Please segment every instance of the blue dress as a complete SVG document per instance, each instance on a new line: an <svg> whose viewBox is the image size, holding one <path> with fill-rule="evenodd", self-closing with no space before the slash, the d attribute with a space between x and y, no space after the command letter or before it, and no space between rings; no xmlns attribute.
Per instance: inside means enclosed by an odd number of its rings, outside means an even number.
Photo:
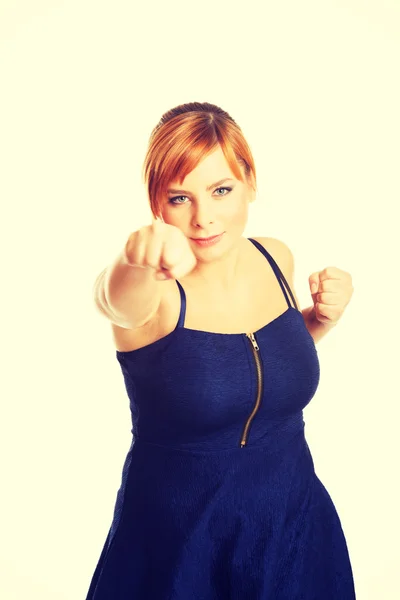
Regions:
<svg viewBox="0 0 400 600"><path fill-rule="evenodd" d="M91 581L86 600L354 600L355 594L352 571L346 542L339 517L329 494L317 476L304 432L303 410L317 391L320 373L316 348L288 284L277 264L260 243L249 238L267 259L277 278L288 305L285 312L254 333L224 334L184 328L186 297L180 282L181 312L175 330L153 343L132 351L116 351L130 402L132 417L132 442L124 463L111 526ZM284 284L294 305L290 303Z"/></svg>

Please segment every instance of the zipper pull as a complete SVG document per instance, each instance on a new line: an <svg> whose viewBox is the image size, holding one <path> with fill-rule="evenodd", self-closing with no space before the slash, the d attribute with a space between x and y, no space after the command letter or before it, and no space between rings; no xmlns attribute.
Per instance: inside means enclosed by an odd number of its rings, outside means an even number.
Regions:
<svg viewBox="0 0 400 600"><path fill-rule="evenodd" d="M250 333L245 335L250 339L253 346L256 351L259 351L259 348L256 341L255 337L253 333Z"/></svg>

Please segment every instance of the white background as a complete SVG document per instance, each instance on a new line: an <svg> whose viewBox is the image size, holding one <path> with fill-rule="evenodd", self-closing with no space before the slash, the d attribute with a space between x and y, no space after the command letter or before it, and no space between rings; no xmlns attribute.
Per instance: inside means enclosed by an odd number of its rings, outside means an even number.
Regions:
<svg viewBox="0 0 400 600"><path fill-rule="evenodd" d="M183 102L206 101L219 105L238 122L252 149L257 169L259 191L244 235L277 237L290 246L295 258L295 289L303 309L312 303L307 276L332 264L352 274L355 293L338 326L317 344L321 369L320 386L305 412L306 432L317 472L337 506L350 551L358 600L394 600L400 598L399 567L399 322L399 209L400 119L399 114L400 4L395 0L259 1L145 2L84 0L1 0L0 13L1 372L1 509L0 596L6 600L83 600L110 525L124 459L130 444L130 412L108 321L97 312L91 296L96 275L116 257L130 233L151 221L141 170L150 132L165 111Z"/></svg>

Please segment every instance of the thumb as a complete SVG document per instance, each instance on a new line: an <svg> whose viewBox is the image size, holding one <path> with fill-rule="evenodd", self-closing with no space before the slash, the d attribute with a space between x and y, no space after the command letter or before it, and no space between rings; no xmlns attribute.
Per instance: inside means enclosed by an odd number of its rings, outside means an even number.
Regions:
<svg viewBox="0 0 400 600"><path fill-rule="evenodd" d="M318 292L319 286L319 273L313 273L309 278L309 283L311 291L311 294L314 294Z"/></svg>

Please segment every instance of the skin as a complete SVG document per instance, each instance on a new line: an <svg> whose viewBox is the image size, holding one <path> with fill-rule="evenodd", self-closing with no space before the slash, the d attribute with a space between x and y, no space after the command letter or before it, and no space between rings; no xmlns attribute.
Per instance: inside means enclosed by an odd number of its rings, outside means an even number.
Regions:
<svg viewBox="0 0 400 600"><path fill-rule="evenodd" d="M240 169L245 182L237 179L232 172L220 147L219 147L196 166L186 177L181 185L176 181L171 181L168 187L183 191L176 193L169 193L162 206L161 215L164 222L178 227L186 236L197 261L196 267L181 280L190 285L199 282L214 291L228 291L233 288L247 242L242 235L247 224L249 205L255 198L255 191L245 177L244 168ZM201 247L190 238L197 237L210 237L225 232L222 238L215 246ZM233 179L207 191L207 187L224 178ZM175 197L174 205L168 201ZM231 191L219 188L230 187Z"/></svg>
<svg viewBox="0 0 400 600"><path fill-rule="evenodd" d="M161 215L164 222L174 225L180 229L188 239L197 260L196 267L181 280L187 286L199 288L217 296L228 297L238 286L241 279L238 274L247 272L249 262L249 246L246 238L242 235L247 224L249 204L255 200L255 191L241 169L244 182L236 179L227 162L220 147L203 160L185 179L180 186L178 182L171 182L169 187L187 192L170 193L162 207ZM335 267L328 267L322 271L313 273L309 278L310 289L313 282L317 283L317 292L311 292L313 305L302 310L306 325L315 343L335 326L352 296L353 288L350 274ZM279 261L299 307L299 302L294 290L293 275L294 270L293 256L289 248L282 241L268 238L269 249L273 243L275 257L279 255ZM189 238L194 237L209 237L224 232L223 239L214 246L201 248ZM231 187L232 191L217 189L205 190L211 184L225 177L233 178L233 181L221 183L218 187ZM266 238L255 238L266 247ZM173 205L167 200L178 197Z"/></svg>

